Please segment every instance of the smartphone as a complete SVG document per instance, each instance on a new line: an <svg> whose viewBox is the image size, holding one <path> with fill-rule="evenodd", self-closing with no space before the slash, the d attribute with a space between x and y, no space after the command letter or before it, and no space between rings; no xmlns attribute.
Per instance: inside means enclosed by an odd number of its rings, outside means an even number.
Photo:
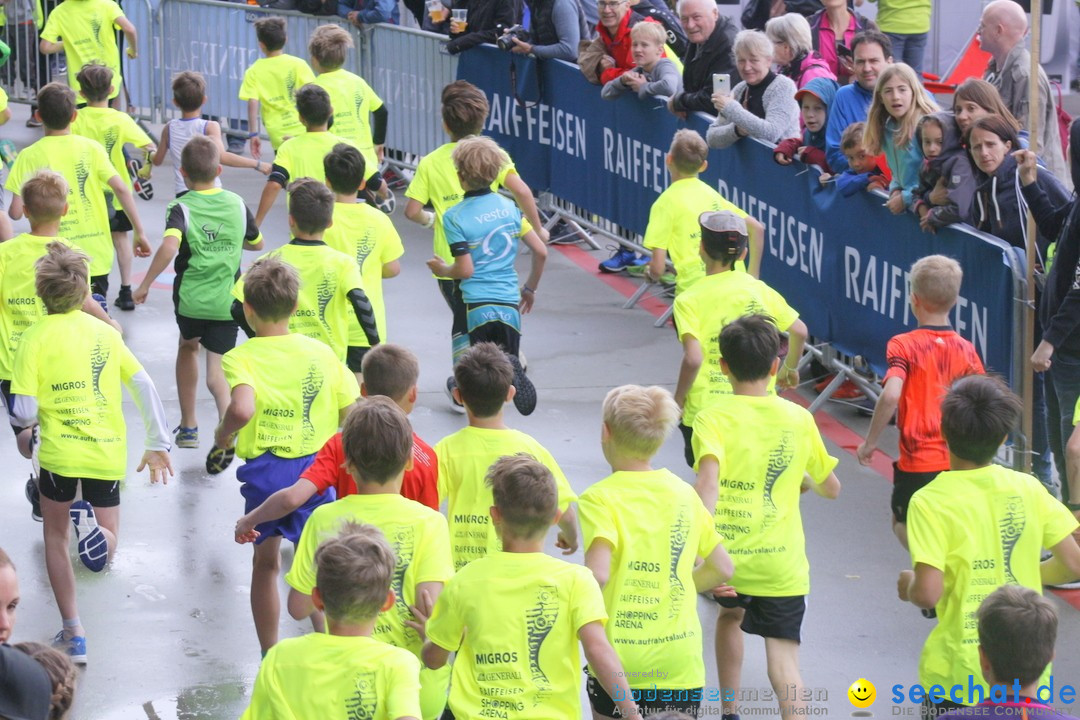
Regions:
<svg viewBox="0 0 1080 720"><path fill-rule="evenodd" d="M843 42L838 40L836 43L836 53L839 58L853 59L853 53L851 49L846 46Z"/></svg>
<svg viewBox="0 0 1080 720"><path fill-rule="evenodd" d="M713 94L718 94L729 95L731 91L730 78L730 74L724 73L715 73L713 76Z"/></svg>

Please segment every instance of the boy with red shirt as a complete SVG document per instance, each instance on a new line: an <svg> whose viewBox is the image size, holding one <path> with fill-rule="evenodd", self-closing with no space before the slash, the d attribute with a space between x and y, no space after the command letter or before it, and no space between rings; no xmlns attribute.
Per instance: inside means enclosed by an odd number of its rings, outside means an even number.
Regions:
<svg viewBox="0 0 1080 720"><path fill-rule="evenodd" d="M893 530L902 545L908 548L906 521L908 504L913 494L949 467L949 455L941 430L941 402L953 381L965 375L984 373L984 368L972 343L958 335L949 325L949 315L957 300L963 274L959 264L953 259L940 255L930 255L919 260L912 266L910 303L918 324L918 329L892 338L887 347L888 370L865 441L858 447L857 454L861 464L869 465L881 434L896 411L899 436L899 459L895 462L892 497Z"/></svg>
<svg viewBox="0 0 1080 720"><path fill-rule="evenodd" d="M255 526L284 516L301 506L312 496L329 488L335 488L337 499L357 493L355 482L344 467L346 460L340 431L327 441L310 466L292 486L277 491L259 506L238 520L235 527L236 542L249 542ZM364 381L361 385L362 396L383 395L389 397L408 415L417 400L418 361L414 354L400 346L384 343L371 349L365 356L362 363ZM438 465L435 452L414 433L412 464L405 471L400 494L435 510L439 508L437 486Z"/></svg>

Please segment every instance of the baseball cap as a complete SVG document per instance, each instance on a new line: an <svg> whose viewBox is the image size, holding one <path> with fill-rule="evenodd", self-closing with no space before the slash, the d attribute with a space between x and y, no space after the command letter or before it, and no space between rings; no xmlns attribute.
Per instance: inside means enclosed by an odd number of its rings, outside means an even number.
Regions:
<svg viewBox="0 0 1080 720"><path fill-rule="evenodd" d="M6 644L0 644L0 717L16 720L41 720L50 714L53 690L52 683L46 671L37 661L21 651Z"/></svg>
<svg viewBox="0 0 1080 720"><path fill-rule="evenodd" d="M741 253L748 240L748 233L744 219L732 212L726 211L711 211L703 213L699 216L699 222L701 229L702 241L713 256L718 254L736 257Z"/></svg>

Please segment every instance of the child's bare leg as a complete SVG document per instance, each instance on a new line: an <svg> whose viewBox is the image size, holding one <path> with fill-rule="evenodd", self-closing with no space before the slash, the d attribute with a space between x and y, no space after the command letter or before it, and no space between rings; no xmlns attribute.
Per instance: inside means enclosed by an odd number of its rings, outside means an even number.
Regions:
<svg viewBox="0 0 1080 720"><path fill-rule="evenodd" d="M74 574L69 550L72 525L69 513L71 502L56 502L42 495L40 501L43 520L43 532L46 567L50 582L62 619L66 621L78 619ZM65 632L68 637L85 634L81 625L69 627L65 626Z"/></svg>
<svg viewBox="0 0 1080 720"><path fill-rule="evenodd" d="M101 531L107 542L108 552L108 558L110 561L117 546L119 520L120 514L120 507L119 505L111 507L94 507L94 515Z"/></svg>
<svg viewBox="0 0 1080 720"><path fill-rule="evenodd" d="M278 641L278 627L280 615L280 600L278 592L277 581L280 570L280 536L271 536L261 543L254 546L253 566L250 596L253 617L262 652L267 652Z"/></svg>
<svg viewBox="0 0 1080 720"><path fill-rule="evenodd" d="M187 339L180 337L176 362L176 379L181 415L180 426L187 428L196 428L198 424L196 408L196 399L199 369L198 368L199 338Z"/></svg>
<svg viewBox="0 0 1080 720"><path fill-rule="evenodd" d="M782 719L789 720L803 716L805 703L800 698L802 683L798 660L798 651L799 645L795 640L776 638L765 638L765 645L769 679L778 698L786 698L778 701Z"/></svg>
<svg viewBox="0 0 1080 720"><path fill-rule="evenodd" d="M745 611L740 608L721 608L717 619L715 647L719 682L724 714L734 714L738 712L737 700L741 681L741 668L744 650L744 636L740 627Z"/></svg>
<svg viewBox="0 0 1080 720"><path fill-rule="evenodd" d="M230 402L230 389L222 369L222 355L207 350L206 357L206 380L207 386L216 403L219 421L223 418Z"/></svg>
<svg viewBox="0 0 1080 720"><path fill-rule="evenodd" d="M133 257L133 247L131 241L129 240L127 232L112 232L112 236L121 282L121 286L130 286L130 280Z"/></svg>

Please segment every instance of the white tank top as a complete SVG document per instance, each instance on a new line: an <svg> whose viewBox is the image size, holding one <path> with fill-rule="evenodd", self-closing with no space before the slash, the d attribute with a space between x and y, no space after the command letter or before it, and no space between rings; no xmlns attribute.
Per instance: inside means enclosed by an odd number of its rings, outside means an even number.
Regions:
<svg viewBox="0 0 1080 720"><path fill-rule="evenodd" d="M181 152L191 138L198 135L206 135L207 120L201 117L185 119L181 118L170 120L168 124L169 134L169 153L173 164L174 180L174 190L177 195L188 190L181 172ZM220 178L215 178L214 187L221 187Z"/></svg>

